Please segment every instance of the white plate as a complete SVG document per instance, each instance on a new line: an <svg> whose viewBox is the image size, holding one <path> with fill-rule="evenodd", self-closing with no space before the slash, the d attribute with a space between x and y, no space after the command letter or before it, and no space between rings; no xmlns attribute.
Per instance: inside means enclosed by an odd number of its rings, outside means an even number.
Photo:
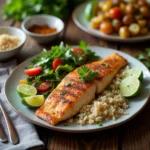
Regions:
<svg viewBox="0 0 150 150"><path fill-rule="evenodd" d="M88 47L94 52L101 57L104 58L112 54L117 52L118 53L128 60L130 66L133 67L137 67L143 70L144 76L143 84L140 96L130 99L129 104L130 107L127 110L128 115L121 116L120 118L115 121L110 121L104 122L102 127L99 127L97 124L93 125L86 125L82 126L78 125L73 125L65 126L62 124L55 126L53 126L47 123L41 119L35 116L35 109L30 109L26 107L21 103L21 99L18 95L16 89L17 85L19 84L19 80L23 79L27 76L24 75L24 68L30 64L33 57L27 60L18 66L9 77L5 85L5 93L8 101L12 108L21 115L27 120L33 123L43 127L55 130L66 132L89 132L102 130L116 126L120 125L120 124L124 123L132 118L138 113L141 111L148 101L148 99L150 91L150 74L148 69L140 62L134 58L126 54L125 53L110 49L99 47Z"/></svg>
<svg viewBox="0 0 150 150"><path fill-rule="evenodd" d="M142 36L133 37L127 38L121 38L120 36L116 35L108 35L103 33L99 30L94 29L90 28L89 23L85 18L84 15L84 10L87 4L87 3L87 2L80 5L73 11L73 16L72 14L73 20L78 27L84 31L94 36L104 39L111 41L122 42L140 42L150 39L150 32L148 35Z"/></svg>

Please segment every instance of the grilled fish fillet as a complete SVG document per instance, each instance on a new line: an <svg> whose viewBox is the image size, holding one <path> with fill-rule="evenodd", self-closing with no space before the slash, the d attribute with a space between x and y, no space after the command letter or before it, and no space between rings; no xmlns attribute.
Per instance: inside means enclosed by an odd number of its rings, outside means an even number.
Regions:
<svg viewBox="0 0 150 150"><path fill-rule="evenodd" d="M88 68L99 73L99 75L96 79L91 82L89 82L83 83L79 78L79 76L76 69L68 74L61 82L50 94L43 105L36 111L36 115L46 121L52 125L54 125L71 117L78 113L83 106L86 105L91 102L95 98L95 94L99 94L100 93L108 86L119 70L127 64L127 61L122 57L118 54L116 53L102 60L90 63L86 65Z"/></svg>

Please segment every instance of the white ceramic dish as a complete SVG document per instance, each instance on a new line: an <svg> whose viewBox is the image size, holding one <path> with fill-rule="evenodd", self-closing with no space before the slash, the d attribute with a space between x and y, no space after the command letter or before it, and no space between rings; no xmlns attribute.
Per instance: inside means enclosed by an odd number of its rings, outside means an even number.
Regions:
<svg viewBox="0 0 150 150"><path fill-rule="evenodd" d="M141 94L137 97L135 97L129 100L129 106L130 106L127 110L128 115L121 116L120 118L115 121L111 120L106 122L104 122L102 127L99 127L97 124L93 125L84 125L86 126L74 125L64 126L64 124L62 123L56 126L51 125L39 118L35 116L35 109L30 109L25 106L21 103L21 99L18 95L16 89L19 83L19 80L23 79L27 76L24 75L24 68L30 64L33 57L27 60L18 66L9 77L5 85L5 94L9 104L10 104L13 109L21 115L27 120L33 123L43 127L55 130L66 132L76 132L74 133L81 132L89 132L98 131L114 127L122 124L128 121L138 114L144 107L147 104L150 93L150 73L148 69L140 62L134 58L122 52L115 50L99 47L89 47L90 49L103 58L107 57L107 56L117 52L118 53L128 60L130 66L132 67L136 67L141 68L144 74L144 78L142 86Z"/></svg>
<svg viewBox="0 0 150 150"><path fill-rule="evenodd" d="M21 43L16 47L12 49L5 51L0 51L0 61L4 61L8 60L8 59L13 57L20 51L24 44L25 43L26 37L25 33L20 29L13 27L1 26L0 29L0 35L2 34L6 34L14 36L17 36L20 40Z"/></svg>
<svg viewBox="0 0 150 150"><path fill-rule="evenodd" d="M73 19L73 20L78 27L84 31L92 35L106 40L118 42L141 42L147 40L149 40L150 38L150 32L148 35L142 36L133 37L127 38L121 38L120 36L116 35L108 35L103 33L99 30L94 29L90 28L89 23L85 18L84 15L84 10L88 2L84 3L80 5L74 10L72 15Z"/></svg>
<svg viewBox="0 0 150 150"><path fill-rule="evenodd" d="M41 44L50 42L51 41L57 38L60 33L61 33L64 28L64 24L62 20L57 17L49 15L36 15L31 17L30 17L24 20L21 25L22 30L28 35L30 36L37 41L37 42ZM58 30L54 33L48 34L37 34L33 33L28 30L31 26L36 25L45 25L45 24L53 28L55 28Z"/></svg>

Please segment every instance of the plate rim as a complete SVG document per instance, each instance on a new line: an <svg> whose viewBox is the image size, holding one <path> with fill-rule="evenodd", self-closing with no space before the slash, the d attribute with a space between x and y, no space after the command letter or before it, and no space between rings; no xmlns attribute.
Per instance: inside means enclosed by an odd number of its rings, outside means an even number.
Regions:
<svg viewBox="0 0 150 150"><path fill-rule="evenodd" d="M6 82L5 81L4 90L4 94L7 101L9 105L14 110L26 120L36 125L49 129L62 132L75 133L84 133L100 131L108 129L115 127L116 127L125 123L129 121L139 114L145 107L146 106L148 102L150 97L150 92L148 95L143 106L135 113L128 118L120 122L110 125L97 128L89 129L85 129L81 130L79 129L75 130L71 129L59 128L59 126L53 126L49 124L48 126L39 122L37 122L31 119L25 115L20 111L15 108L15 106L13 106L9 100L6 93L6 88L9 80L13 75L13 74L15 71L16 70L23 64L27 62L31 59L41 54L40 52L39 54L38 54L27 59L14 68L12 72L9 76ZM100 48L110 51L110 50L114 52L116 52L120 54L125 55L133 59L136 59L130 55L126 53L115 49L109 48L98 46L89 46L87 47L91 49L94 48ZM145 66L145 68L149 73L149 75L150 77L150 73L148 69L144 64L139 61L144 68ZM74 47L76 46L71 46Z"/></svg>
<svg viewBox="0 0 150 150"><path fill-rule="evenodd" d="M135 37L129 38L121 38L118 36L114 37L113 35L106 35L101 32L100 33L102 34L96 34L91 30L96 30L94 29L89 29L83 26L82 25L78 20L76 16L79 8L87 4L89 2L84 2L82 3L74 9L72 14L72 18L74 22L77 26L78 27L85 32L90 34L91 35L96 36L94 37L102 38L102 39L114 42L123 42L127 43L140 42L146 41L150 39L150 35L142 36Z"/></svg>

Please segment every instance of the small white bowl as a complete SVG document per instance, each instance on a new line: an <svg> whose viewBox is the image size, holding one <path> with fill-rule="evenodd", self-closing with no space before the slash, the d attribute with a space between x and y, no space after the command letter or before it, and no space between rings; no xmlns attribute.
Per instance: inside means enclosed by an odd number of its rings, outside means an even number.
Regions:
<svg viewBox="0 0 150 150"><path fill-rule="evenodd" d="M28 35L32 37L34 39L39 43L42 44L47 43L55 39L56 39L57 36L61 33L64 28L64 24L62 20L57 17L50 15L37 15L33 16L24 20L21 25L22 30ZM36 25L45 25L45 24L49 26L49 27L56 28L57 30L56 32L49 34L39 34L33 33L28 30L31 26Z"/></svg>
<svg viewBox="0 0 150 150"><path fill-rule="evenodd" d="M4 61L8 60L8 59L13 57L20 51L24 44L26 39L26 35L21 29L14 27L5 26L1 26L0 29L0 35L2 34L6 34L18 37L20 39L20 43L17 47L4 51L0 51L0 61Z"/></svg>

